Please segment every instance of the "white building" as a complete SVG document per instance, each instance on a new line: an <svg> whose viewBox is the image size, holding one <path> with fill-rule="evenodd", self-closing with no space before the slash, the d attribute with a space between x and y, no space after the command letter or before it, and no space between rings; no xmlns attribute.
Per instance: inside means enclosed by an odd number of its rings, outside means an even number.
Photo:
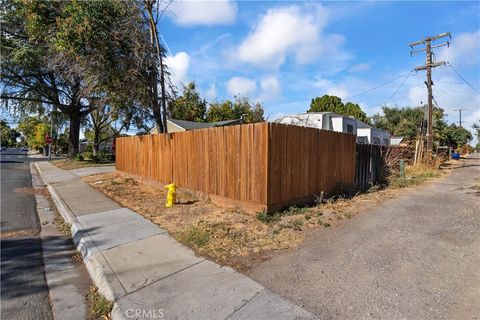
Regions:
<svg viewBox="0 0 480 320"><path fill-rule="evenodd" d="M357 142L359 143L372 144L386 146L390 145L390 137L391 137L390 133L384 130L378 129L371 126L361 121L357 120Z"/></svg>
<svg viewBox="0 0 480 320"><path fill-rule="evenodd" d="M314 112L310 113L305 113L293 115L284 116L277 119L274 122L278 123L308 127L339 132L350 133L355 134L357 128L357 124L355 119L337 114L332 112Z"/></svg>
<svg viewBox="0 0 480 320"><path fill-rule="evenodd" d="M284 116L277 119L273 122L292 125L316 128L320 129L353 134L357 135L357 142L361 143L383 145L389 145L390 141L390 134L386 131L374 128L363 122L347 116L345 116L331 112L314 112L310 113L306 113Z"/></svg>

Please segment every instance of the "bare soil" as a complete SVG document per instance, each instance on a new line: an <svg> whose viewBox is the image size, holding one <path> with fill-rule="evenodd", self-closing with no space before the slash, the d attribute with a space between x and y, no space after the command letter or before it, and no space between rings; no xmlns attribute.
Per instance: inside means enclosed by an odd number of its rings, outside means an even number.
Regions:
<svg viewBox="0 0 480 320"><path fill-rule="evenodd" d="M291 207L281 212L267 215L260 213L256 216L239 209L229 209L216 206L207 199L200 197L193 193L177 190L177 204L170 208L165 208L166 192L162 186L156 187L144 184L132 178L122 176L116 173L110 173L84 177L83 180L123 206L129 208L165 229L178 241L190 247L199 255L206 256L223 265L227 265L239 270L245 270L255 263L269 258L274 251L296 248L301 244L310 230L328 229L346 221L366 209L373 207L390 198L397 196L405 190L389 188L381 190L373 189L366 193L359 194L350 199L338 198L323 199L316 205L308 207Z"/></svg>

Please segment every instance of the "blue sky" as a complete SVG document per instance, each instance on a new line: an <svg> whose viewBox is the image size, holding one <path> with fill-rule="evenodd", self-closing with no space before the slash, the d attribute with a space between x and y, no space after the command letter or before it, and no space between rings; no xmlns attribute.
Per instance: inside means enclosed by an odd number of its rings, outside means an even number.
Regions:
<svg viewBox="0 0 480 320"><path fill-rule="evenodd" d="M173 2L158 24L169 51L168 64L173 74L173 82L178 86L194 79L208 102L232 98L235 93L263 102L270 121L280 115L307 111L311 98L325 94L333 94L359 104L369 115L381 111L381 104L406 106L426 104L425 72L411 73L414 67L425 63L425 54L411 56L408 43L448 31L452 34L451 46L435 49L437 61L446 60L476 89L480 89L480 2L441 1L367 2L251 1L179 1ZM459 78L450 67L440 67L433 70L434 93L437 103L446 110L449 122L458 121L458 113L453 111L460 107L469 109L462 114L467 127L480 118L480 95ZM389 81L388 84L364 94L355 95Z"/></svg>

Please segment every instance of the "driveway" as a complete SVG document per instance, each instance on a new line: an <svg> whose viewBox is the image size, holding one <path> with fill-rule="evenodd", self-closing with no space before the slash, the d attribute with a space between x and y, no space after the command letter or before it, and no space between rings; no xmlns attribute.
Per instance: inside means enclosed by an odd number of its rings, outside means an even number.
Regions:
<svg viewBox="0 0 480 320"><path fill-rule="evenodd" d="M321 319L480 319L480 159L465 159L466 166L453 170L452 174L429 184L402 194L399 198L387 200L381 205L358 215L334 228L318 230L310 234L301 248L274 255L271 260L261 262L248 271L248 275L276 293L286 297L314 313Z"/></svg>

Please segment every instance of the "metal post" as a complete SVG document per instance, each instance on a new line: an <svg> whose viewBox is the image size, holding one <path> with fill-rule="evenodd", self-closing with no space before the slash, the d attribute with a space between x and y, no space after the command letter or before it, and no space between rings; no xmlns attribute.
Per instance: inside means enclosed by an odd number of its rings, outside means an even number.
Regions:
<svg viewBox="0 0 480 320"><path fill-rule="evenodd" d="M400 160L400 177L403 178L405 177L405 172L404 168L405 168L404 164L404 160Z"/></svg>

